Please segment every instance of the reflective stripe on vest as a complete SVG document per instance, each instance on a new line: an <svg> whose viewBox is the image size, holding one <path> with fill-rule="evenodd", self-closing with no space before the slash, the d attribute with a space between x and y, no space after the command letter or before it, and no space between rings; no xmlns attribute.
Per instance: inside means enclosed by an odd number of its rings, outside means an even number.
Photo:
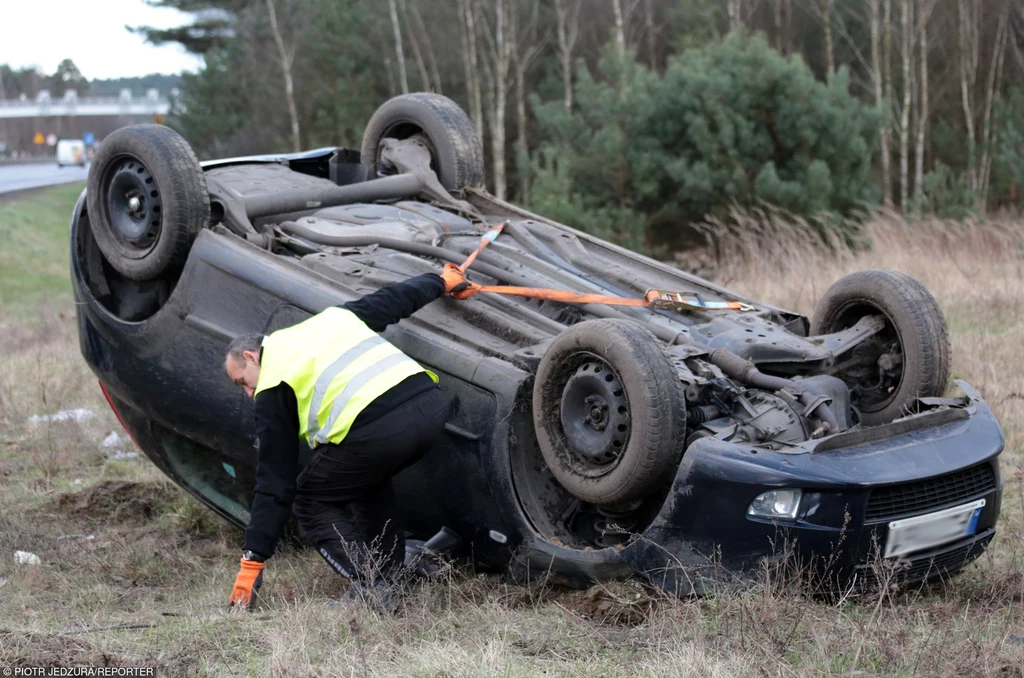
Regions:
<svg viewBox="0 0 1024 678"><path fill-rule="evenodd" d="M291 386L296 395L299 423L299 437L313 447L326 442L339 443L345 437L358 414L376 398L409 376L425 371L437 383L436 377L371 330L350 311L333 307L296 325L277 331L264 338L260 375L255 394L284 382Z"/></svg>
<svg viewBox="0 0 1024 678"><path fill-rule="evenodd" d="M307 422L307 442L312 446L320 431L318 416L324 397L330 384L341 372L371 349L388 342L378 335L374 335L363 340L355 346L347 350L318 376L314 386ZM324 428L329 431L334 419L329 419ZM325 442L322 438L319 442Z"/></svg>
<svg viewBox="0 0 1024 678"><path fill-rule="evenodd" d="M315 433L315 440L320 443L328 442L325 432L330 432L349 402L359 390L373 379L385 374L392 368L411 360L403 354L397 353L389 356L367 367L361 372L353 376L345 386L341 393L335 396L331 411L321 431ZM310 435L314 434L310 429Z"/></svg>

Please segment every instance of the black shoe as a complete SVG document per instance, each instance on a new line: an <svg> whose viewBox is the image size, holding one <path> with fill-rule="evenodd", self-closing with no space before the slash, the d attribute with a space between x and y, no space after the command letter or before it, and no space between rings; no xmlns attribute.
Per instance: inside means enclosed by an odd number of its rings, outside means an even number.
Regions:
<svg viewBox="0 0 1024 678"><path fill-rule="evenodd" d="M398 592L396 586L384 579L379 578L371 584L353 581L343 599L352 602L360 602L381 614L392 614L397 610L398 602Z"/></svg>
<svg viewBox="0 0 1024 678"><path fill-rule="evenodd" d="M407 540L404 566L408 572L416 576L424 577L428 577L437 573L441 569L441 565L437 561L436 555L425 549L421 540Z"/></svg>
<svg viewBox="0 0 1024 678"><path fill-rule="evenodd" d="M415 574L421 576L431 576L442 570L441 554L452 551L462 544L462 540L460 536L448 527L442 527L440 531L427 541L406 539L404 565Z"/></svg>

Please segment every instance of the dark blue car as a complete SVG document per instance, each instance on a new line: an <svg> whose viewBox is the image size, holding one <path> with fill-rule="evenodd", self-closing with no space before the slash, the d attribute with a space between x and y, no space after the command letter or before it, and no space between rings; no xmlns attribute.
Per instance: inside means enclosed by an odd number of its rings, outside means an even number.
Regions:
<svg viewBox="0 0 1024 678"><path fill-rule="evenodd" d="M391 342L438 375L450 409L443 443L395 480L411 537L425 537L445 526L461 537L464 556L525 581L545 575L575 585L640 574L675 594L748 580L763 564L794 566L833 588L890 577L910 583L958 571L981 554L995 533L1003 481L997 460L1004 443L999 425L983 399L964 382L949 396L950 348L946 323L933 297L911 277L895 271L862 271L835 282L810 318L764 304L494 198L483 189L483 154L471 121L454 103L438 95L416 94L390 99L371 118L360 151L339 148L199 163L187 143L169 128L145 124L110 134L95 159L72 220L71 259L82 351L119 418L147 456L168 476L230 522L247 525L257 459L251 404L223 373L225 347L238 333L272 331L386 285L466 258L491 226L506 225L468 270L474 281L653 300L648 306L585 304L483 293L468 301L438 300L384 333Z"/></svg>

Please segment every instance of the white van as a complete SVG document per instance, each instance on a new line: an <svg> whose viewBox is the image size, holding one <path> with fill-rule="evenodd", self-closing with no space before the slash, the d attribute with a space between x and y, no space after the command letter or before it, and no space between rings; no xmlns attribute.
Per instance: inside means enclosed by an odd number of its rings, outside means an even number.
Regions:
<svg viewBox="0 0 1024 678"><path fill-rule="evenodd" d="M59 168L67 165L77 165L84 167L86 163L86 151L84 141L77 139L62 139L57 141L56 152L56 160Z"/></svg>

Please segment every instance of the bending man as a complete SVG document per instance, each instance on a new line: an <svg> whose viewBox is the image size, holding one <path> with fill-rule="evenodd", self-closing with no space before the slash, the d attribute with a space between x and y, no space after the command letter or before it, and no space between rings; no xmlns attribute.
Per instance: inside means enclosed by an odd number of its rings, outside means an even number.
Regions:
<svg viewBox="0 0 1024 678"><path fill-rule="evenodd" d="M228 604L249 605L260 585L265 561L273 555L294 503L294 511L307 537L334 571L352 580L355 593L376 590L389 600L388 587L404 561L404 533L391 477L418 460L441 438L446 418L446 405L433 375L377 334L448 292L461 300L473 295L480 286L468 283L457 268L448 264L441 275L430 273L384 287L357 300L324 311L296 325L266 335L244 334L231 342L224 365L230 379L255 400L254 416L258 432L259 452L250 522L245 532L240 569ZM298 457L300 439L315 451L306 468L299 469Z"/></svg>

